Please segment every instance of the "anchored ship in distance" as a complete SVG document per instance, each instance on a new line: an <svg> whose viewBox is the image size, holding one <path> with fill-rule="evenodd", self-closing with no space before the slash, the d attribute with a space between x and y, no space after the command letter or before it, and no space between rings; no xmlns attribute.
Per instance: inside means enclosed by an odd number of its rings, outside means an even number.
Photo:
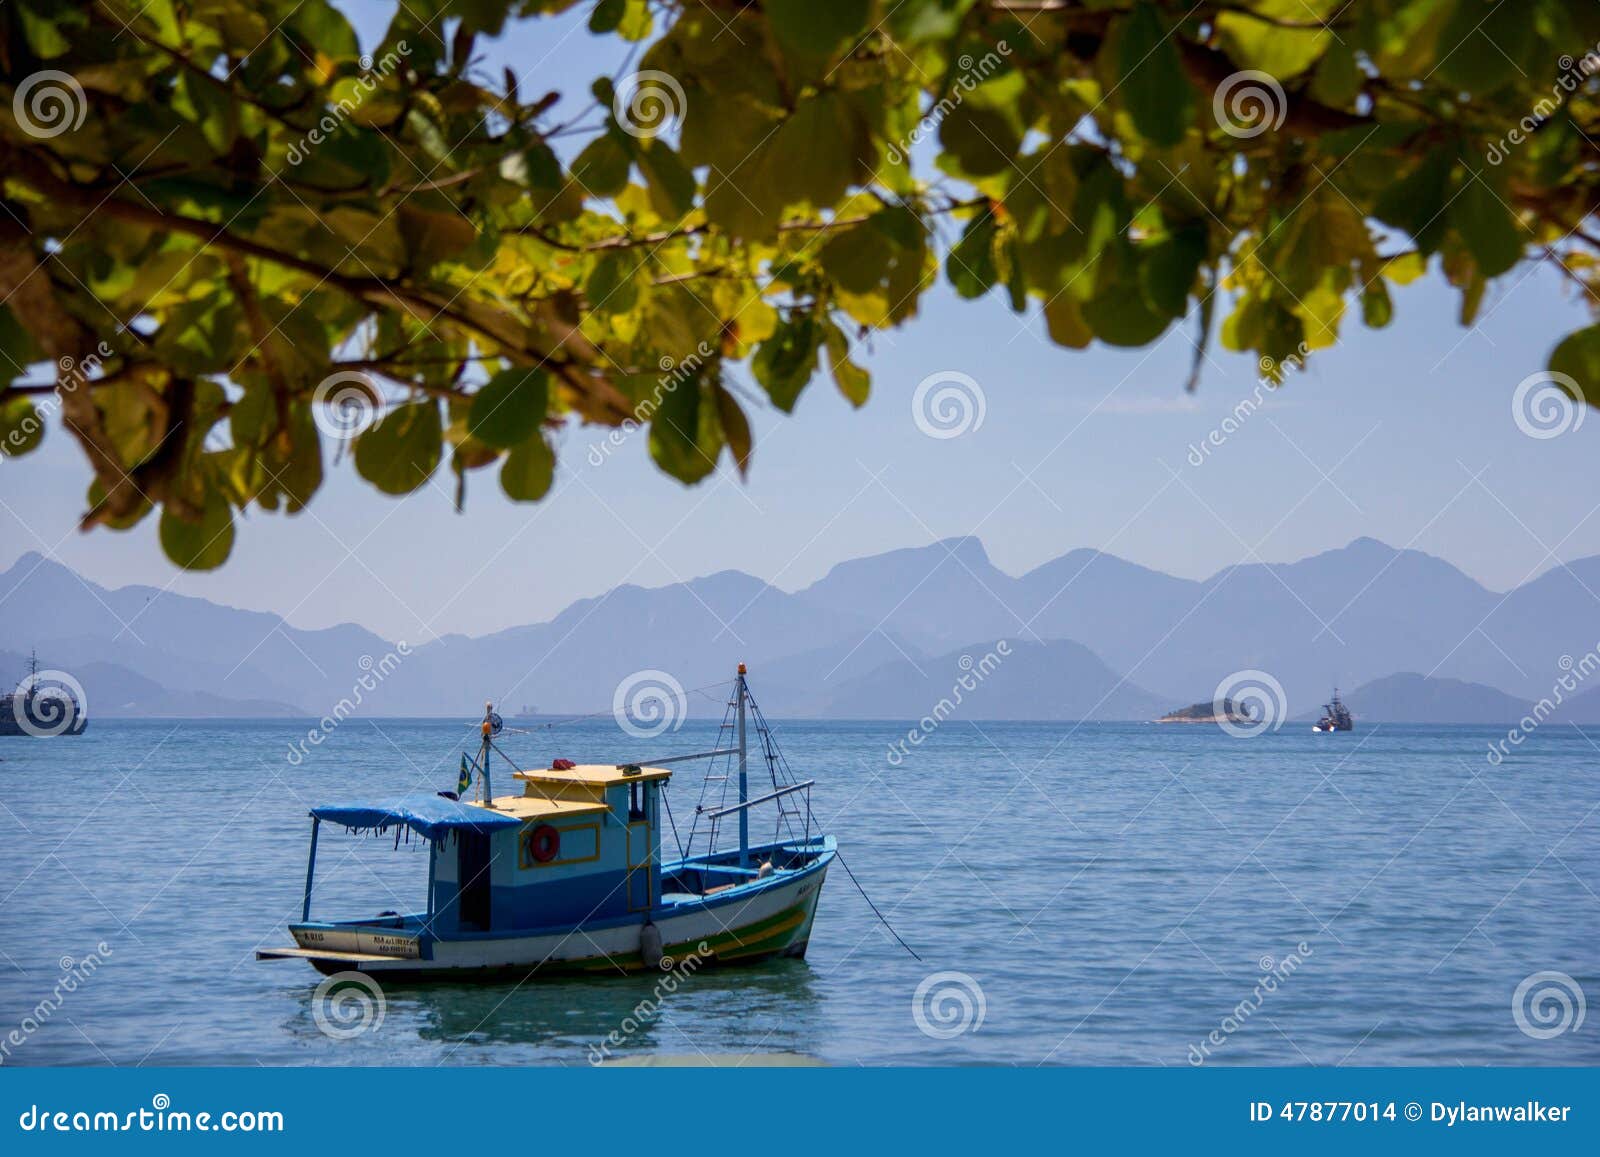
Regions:
<svg viewBox="0 0 1600 1157"><path fill-rule="evenodd" d="M82 735L87 725L86 704L80 688L57 681L58 672L40 672L37 654L31 652L27 674L14 690L0 698L0 736L25 736L42 738Z"/></svg>
<svg viewBox="0 0 1600 1157"><path fill-rule="evenodd" d="M1312 729L1317 732L1349 731L1353 730L1353 716L1340 698L1337 687L1335 688L1330 702L1324 705L1324 714Z"/></svg>

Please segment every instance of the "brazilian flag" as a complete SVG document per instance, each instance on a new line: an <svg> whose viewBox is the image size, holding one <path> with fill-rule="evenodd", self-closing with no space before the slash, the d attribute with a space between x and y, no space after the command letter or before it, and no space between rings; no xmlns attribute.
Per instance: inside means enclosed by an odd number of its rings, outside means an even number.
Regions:
<svg viewBox="0 0 1600 1157"><path fill-rule="evenodd" d="M460 770L458 779L457 792L458 797L465 798L471 786L472 777L467 758L464 753L461 758Z"/></svg>

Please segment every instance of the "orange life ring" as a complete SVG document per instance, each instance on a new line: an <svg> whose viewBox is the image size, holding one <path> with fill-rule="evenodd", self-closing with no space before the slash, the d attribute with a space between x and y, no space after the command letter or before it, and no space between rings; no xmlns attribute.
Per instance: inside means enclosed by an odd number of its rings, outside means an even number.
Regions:
<svg viewBox="0 0 1600 1157"><path fill-rule="evenodd" d="M541 824L533 829L528 838L529 851L533 861L540 863L547 863L555 859L560 854L560 834L557 829L547 824Z"/></svg>

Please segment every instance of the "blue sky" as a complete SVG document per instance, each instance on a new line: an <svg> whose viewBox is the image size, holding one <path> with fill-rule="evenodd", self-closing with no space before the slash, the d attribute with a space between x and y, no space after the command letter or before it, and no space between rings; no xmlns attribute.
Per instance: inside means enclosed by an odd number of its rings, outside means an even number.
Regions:
<svg viewBox="0 0 1600 1157"><path fill-rule="evenodd" d="M825 378L814 382L791 417L766 408L752 414L758 442L748 485L727 471L688 489L655 470L638 435L595 467L585 459L604 430L568 429L554 495L535 507L504 501L491 471L470 478L466 514L454 514L449 470L420 492L397 501L374 492L341 462L306 515L290 518L253 512L242 524L232 560L213 575L179 575L161 556L153 518L129 534L75 532L88 476L75 444L55 427L38 453L0 467L0 567L30 549L46 552L107 586L138 582L282 614L301 627L355 620L395 639L482 632L549 617L573 600L627 582L653 586L724 569L741 569L792 590L844 559L961 534L979 534L1000 568L1019 573L1078 546L1093 546L1175 574L1199 578L1238 561L1296 559L1368 535L1442 556L1494 589L1511 587L1561 561L1600 553L1599 496L1581 482L1595 457L1600 417L1549 440L1527 437L1513 419L1512 394L1564 334L1588 322L1587 311L1553 272L1522 267L1495 284L1474 329L1457 325L1457 296L1435 275L1397 292L1395 324L1377 333L1348 320L1340 346L1322 352L1197 467L1189 454L1255 388L1255 359L1212 350L1198 394L1185 396L1193 323L1141 351L1068 351L1047 343L1039 317L1015 318L999 297L960 303L943 287L925 296L920 317L897 332L876 335L859 356L874 374L872 401L854 413ZM525 90L555 88L582 102L591 79L620 60L617 41L597 42L571 18L523 22L490 51L491 68L515 67ZM977 381L986 401L982 427L943 441L925 435L912 418L912 392L927 375L955 371ZM359 5L364 36L376 36L375 5Z"/></svg>

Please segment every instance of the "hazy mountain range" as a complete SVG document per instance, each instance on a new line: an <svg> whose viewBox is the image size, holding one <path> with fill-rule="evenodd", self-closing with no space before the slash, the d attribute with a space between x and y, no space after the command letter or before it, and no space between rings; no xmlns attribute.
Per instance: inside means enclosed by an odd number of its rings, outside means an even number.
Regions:
<svg viewBox="0 0 1600 1157"><path fill-rule="evenodd" d="M719 712L724 682L740 660L750 664L753 691L770 714L875 718L920 718L1003 639L1012 653L962 699L964 718L1145 719L1211 696L1224 676L1248 668L1269 672L1284 685L1291 716L1313 713L1337 683L1359 718L1499 722L1515 718L1600 641L1600 557L1570 562L1510 592L1491 592L1443 560L1366 539L1294 563L1237 565L1201 581L1178 578L1097 551L1076 550L1017 577L996 569L978 539L968 537L844 562L803 591L787 592L733 570L650 590L629 584L575 603L552 619L479 637L450 636L405 648L354 625L303 631L277 617L139 586L108 589L36 554L24 555L0 579L0 683L22 677L22 656L36 648L43 665L72 671L88 688L95 714L324 714L374 667L390 672L362 697L362 712L375 715L475 715L486 697L515 712L525 703L548 715L609 710L618 684L640 670L665 670L686 689L693 713ZM1600 717L1600 696L1577 698L1572 717Z"/></svg>

